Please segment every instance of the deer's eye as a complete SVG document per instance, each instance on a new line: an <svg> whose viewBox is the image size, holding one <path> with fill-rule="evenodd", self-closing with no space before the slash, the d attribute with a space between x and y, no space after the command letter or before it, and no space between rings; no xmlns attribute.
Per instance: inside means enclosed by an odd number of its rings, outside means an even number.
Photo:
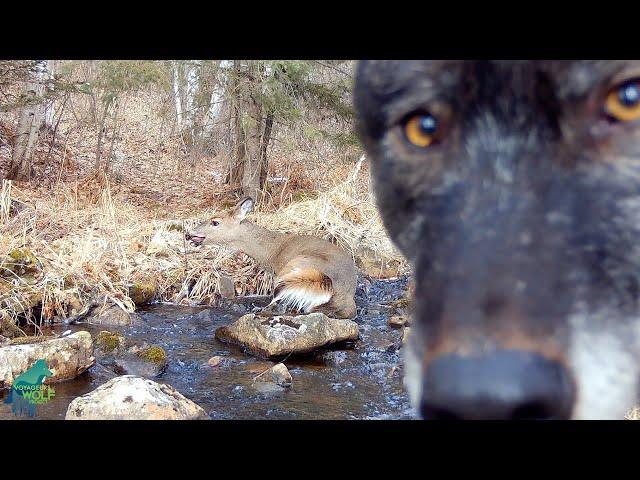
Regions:
<svg viewBox="0 0 640 480"><path fill-rule="evenodd" d="M433 143L435 134L436 134L438 125L436 118L430 114L422 113L411 115L404 124L404 133L407 140L416 147L425 148Z"/></svg>
<svg viewBox="0 0 640 480"><path fill-rule="evenodd" d="M212 222L211 220L211 225L214 226L214 227L219 225L219 221L213 220Z"/></svg>
<svg viewBox="0 0 640 480"><path fill-rule="evenodd" d="M620 85L611 90L607 96L605 103L605 110L607 114L614 119L622 122L626 122L636 120L640 118L640 78L635 78Z"/></svg>

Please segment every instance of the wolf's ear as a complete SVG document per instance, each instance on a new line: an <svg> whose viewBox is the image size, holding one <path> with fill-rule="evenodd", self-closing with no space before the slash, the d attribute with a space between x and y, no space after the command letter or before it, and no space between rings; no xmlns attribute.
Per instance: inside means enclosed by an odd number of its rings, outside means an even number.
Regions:
<svg viewBox="0 0 640 480"><path fill-rule="evenodd" d="M253 210L254 204L254 200L250 197L246 197L238 203L234 210L233 215L235 218L241 221Z"/></svg>

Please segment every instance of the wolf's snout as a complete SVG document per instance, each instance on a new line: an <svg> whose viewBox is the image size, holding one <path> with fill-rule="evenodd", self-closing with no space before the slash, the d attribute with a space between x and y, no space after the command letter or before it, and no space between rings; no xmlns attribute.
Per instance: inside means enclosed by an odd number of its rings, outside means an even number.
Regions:
<svg viewBox="0 0 640 480"><path fill-rule="evenodd" d="M431 361L426 369L423 380L421 415L427 419L570 419L575 395L572 381L564 366L535 353L513 350L500 350L480 357L445 354Z"/></svg>
<svg viewBox="0 0 640 480"><path fill-rule="evenodd" d="M201 236L193 235L189 233L186 233L185 236L186 240L191 242L197 245L199 245L203 242L206 237L205 236Z"/></svg>

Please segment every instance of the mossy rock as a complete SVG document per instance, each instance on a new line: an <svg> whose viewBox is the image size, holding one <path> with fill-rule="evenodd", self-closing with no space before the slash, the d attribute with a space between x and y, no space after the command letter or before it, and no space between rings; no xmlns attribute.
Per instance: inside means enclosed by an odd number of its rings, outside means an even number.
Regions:
<svg viewBox="0 0 640 480"><path fill-rule="evenodd" d="M42 270L42 262L34 255L30 249L26 248L19 248L11 250L2 263L3 268L8 270L21 277L29 274L33 275ZM6 276L7 272L3 272L4 276Z"/></svg>
<svg viewBox="0 0 640 480"><path fill-rule="evenodd" d="M140 358L147 361L158 364L163 365L167 363L167 355L165 351L162 347L153 345L140 349L136 354Z"/></svg>
<svg viewBox="0 0 640 480"><path fill-rule="evenodd" d="M126 341L125 337L121 333L115 332L105 331L101 331L97 336L95 340L95 347L105 353L112 353L120 350L124 348Z"/></svg>
<svg viewBox="0 0 640 480"><path fill-rule="evenodd" d="M128 294L132 301L137 305L142 305L150 302L154 300L156 293L156 286L150 283L146 282L137 282L132 285L129 288Z"/></svg>
<svg viewBox="0 0 640 480"><path fill-rule="evenodd" d="M10 342L11 345L17 345L32 344L44 342L50 340L58 338L54 336L48 336L40 335L38 336L22 336L14 338Z"/></svg>

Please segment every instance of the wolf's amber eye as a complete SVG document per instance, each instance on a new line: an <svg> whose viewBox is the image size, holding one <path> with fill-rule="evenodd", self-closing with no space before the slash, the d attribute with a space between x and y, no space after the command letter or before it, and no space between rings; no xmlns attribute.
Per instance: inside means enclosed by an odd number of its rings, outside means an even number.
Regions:
<svg viewBox="0 0 640 480"><path fill-rule="evenodd" d="M612 90L607 96L605 105L606 113L615 119L622 122L632 121L640 118L640 79L636 79L626 82Z"/></svg>
<svg viewBox="0 0 640 480"><path fill-rule="evenodd" d="M410 117L406 122L404 126L404 132L407 139L410 143L418 147L425 148L429 146L433 142L435 134L437 130L437 120L432 115L426 114L418 114Z"/></svg>

